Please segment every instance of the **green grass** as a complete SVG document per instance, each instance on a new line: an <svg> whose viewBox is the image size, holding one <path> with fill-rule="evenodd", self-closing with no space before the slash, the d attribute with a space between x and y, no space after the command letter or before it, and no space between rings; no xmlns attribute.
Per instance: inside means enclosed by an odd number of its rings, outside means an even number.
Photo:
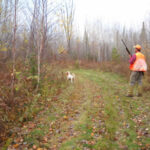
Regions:
<svg viewBox="0 0 150 150"><path fill-rule="evenodd" d="M149 100L144 98L146 97L140 98L126 98L125 96L127 89L128 85L128 81L123 77L112 73L106 73L98 71L90 70L74 70L75 73L81 75L85 78L87 78L92 81L99 85L101 88L101 93L104 99L105 106L104 110L106 131L108 132L108 135L103 137L103 142L101 143L105 143L99 145L100 141L99 143L98 141L95 147L96 149L100 149L97 147L101 147L101 149L118 149L118 144L124 145L128 147L128 149L136 150L141 148L142 146L139 146L138 144L136 131L138 128L132 119L136 116L141 115L141 111L137 108L144 104L142 100L146 101ZM114 134L118 131L120 131L120 137L121 138L116 141L113 142L113 138L114 139L116 135ZM121 125L125 122L129 127L127 129L123 129ZM123 118L119 116L120 109L124 112L123 117ZM124 131L125 131L130 134L128 136L121 139L124 135ZM150 127L150 126L147 121L147 127ZM146 141L150 141L150 137L148 140L148 137ZM143 142L143 146L146 146L144 144Z"/></svg>
<svg viewBox="0 0 150 150"><path fill-rule="evenodd" d="M138 137L138 132L142 130L143 133L146 128L150 129L150 124L149 122L150 114L149 110L150 104L148 97L149 93L144 93L144 96L141 98L133 97L135 98L129 98L125 97L127 90L128 86L128 82L126 78L122 76L113 73L98 71L100 70L71 69L73 70L70 70L76 74L76 80L74 84L68 84L67 88L63 89L61 94L56 98L58 99L50 102L50 106L40 115L39 115L37 119L43 119L41 122L37 121L37 125L35 129L31 130L24 138L28 143L34 145L38 145L42 138L46 136L48 137L48 141L45 143L43 143L43 147L52 148L54 147L61 150L68 150L72 149L79 150L85 149L102 150L117 150L121 149L138 150L142 149L147 147L150 142L150 138L145 135L141 135L139 140ZM140 124L135 122L135 118L141 119L142 123ZM53 133L49 134L49 129L52 122ZM48 94L47 88L45 96ZM67 115L67 119L62 118ZM44 102L48 103L47 101Z"/></svg>

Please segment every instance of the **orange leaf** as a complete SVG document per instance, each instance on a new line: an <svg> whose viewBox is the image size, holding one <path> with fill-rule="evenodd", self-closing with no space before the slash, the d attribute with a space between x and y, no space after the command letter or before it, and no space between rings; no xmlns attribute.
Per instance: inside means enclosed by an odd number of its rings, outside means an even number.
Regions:
<svg viewBox="0 0 150 150"><path fill-rule="evenodd" d="M37 148L37 150L43 150L43 148Z"/></svg>
<svg viewBox="0 0 150 150"><path fill-rule="evenodd" d="M94 136L94 133L91 133L91 136Z"/></svg>
<svg viewBox="0 0 150 150"><path fill-rule="evenodd" d="M13 145L14 148L18 148L19 146L19 144L17 144Z"/></svg>

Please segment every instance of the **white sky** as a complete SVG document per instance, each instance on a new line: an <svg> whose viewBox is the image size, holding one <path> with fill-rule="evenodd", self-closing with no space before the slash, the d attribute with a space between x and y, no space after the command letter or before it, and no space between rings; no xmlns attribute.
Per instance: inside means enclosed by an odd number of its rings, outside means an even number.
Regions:
<svg viewBox="0 0 150 150"><path fill-rule="evenodd" d="M128 27L138 27L146 18L146 17L150 16L150 0L75 0L76 9L75 14L76 12L76 16L75 19L80 28L84 28L85 22L86 20L91 22L95 20L95 21L99 19L105 24L109 24L109 26L112 24L117 24L124 25Z"/></svg>

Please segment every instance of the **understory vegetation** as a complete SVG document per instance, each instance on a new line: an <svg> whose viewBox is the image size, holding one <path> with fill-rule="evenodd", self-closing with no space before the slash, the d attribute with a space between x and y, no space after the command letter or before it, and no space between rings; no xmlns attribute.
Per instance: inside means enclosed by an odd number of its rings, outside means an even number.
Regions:
<svg viewBox="0 0 150 150"><path fill-rule="evenodd" d="M149 99L150 93L149 94L150 82L148 72L145 76L144 83L144 96L141 98L136 97L132 98L127 98L125 97L128 87L128 73L124 71L125 67L121 70L123 63L119 64L114 62L101 64L93 63L81 62L77 66L77 62L70 62L66 63L62 62L56 63L46 64L42 66L41 77L41 82L39 87L37 90L37 79L33 72L37 70L31 65L30 66L18 62L16 72L14 96L12 100L10 88L11 84L10 81L11 75L9 69L9 65L3 68L3 71L0 72L1 79L1 87L0 92L1 102L0 109L1 115L0 140L2 149L42 149L60 149L64 150L68 149L93 149L97 150L118 149L130 149L134 150L141 149L146 150L150 148L150 131L149 133L150 115L149 109L150 105ZM65 72L68 70L76 74L76 79L74 84L67 83Z"/></svg>

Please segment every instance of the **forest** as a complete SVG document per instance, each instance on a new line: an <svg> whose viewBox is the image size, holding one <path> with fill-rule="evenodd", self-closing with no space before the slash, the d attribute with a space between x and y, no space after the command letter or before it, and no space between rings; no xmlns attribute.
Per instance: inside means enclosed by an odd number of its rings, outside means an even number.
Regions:
<svg viewBox="0 0 150 150"><path fill-rule="evenodd" d="M150 91L150 73L149 69L150 63L150 17L141 22L140 27L130 28L117 24L110 26L102 22L102 20L98 19L91 23L86 21L83 31L81 31L75 20L76 8L74 0L0 0L0 149L5 150L59 150L69 150L73 149L90 150L113 150L117 149L130 150L146 150L150 149ZM129 56L121 40L124 40L128 48L133 55L134 51L133 46L137 44L141 45L143 54L145 55L148 66L148 71L144 74L143 89L143 98L136 97L130 98L125 97L125 93L127 92L130 73L129 66ZM66 76L67 71L75 73L75 81L73 84L67 81Z"/></svg>

